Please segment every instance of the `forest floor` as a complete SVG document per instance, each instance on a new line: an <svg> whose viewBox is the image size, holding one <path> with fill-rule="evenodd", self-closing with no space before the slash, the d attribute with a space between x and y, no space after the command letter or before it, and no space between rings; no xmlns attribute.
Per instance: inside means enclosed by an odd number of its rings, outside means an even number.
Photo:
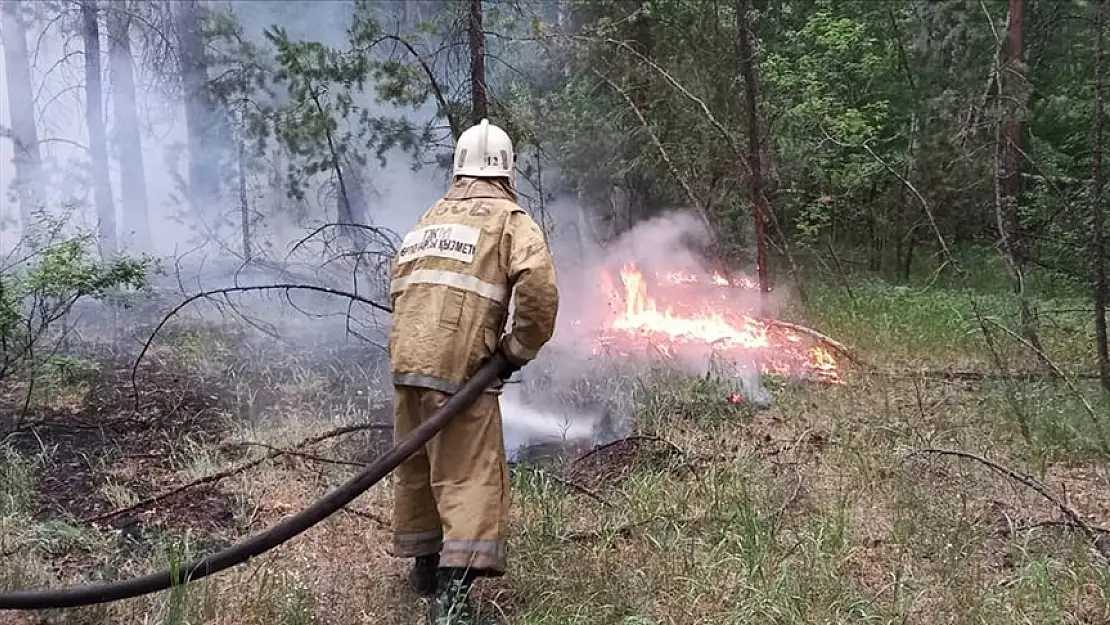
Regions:
<svg viewBox="0 0 1110 625"><path fill-rule="evenodd" d="M849 291L835 284L810 284L808 305L785 314L852 346L867 365L844 364L843 385L771 385L774 407L755 412L729 404L725 382L661 372L643 383L636 409L637 437L574 463L514 471L510 575L478 584L480 603L516 624L738 624L839 623L1110 624L1110 459L1099 441L1110 440L1110 407L1094 380L1078 376L1064 384L1045 374L1036 356L993 322L1016 328L1013 301L1001 288L899 287L860 278ZM343 482L390 438L386 430L369 429L319 442L126 514L94 518L345 424L389 421L389 409L358 381L366 372L351 353L316 359L251 352L209 328L181 326L144 361L132 388L130 363L104 358L94 367L75 364L41 380L26 403L26 386L3 388L0 432L9 431L18 417L23 433L0 443L0 589L41 587L132 576L195 557L271 526ZM391 557L388 524L391 494L387 480L317 527L252 562L171 592L96 607L31 614L0 613L0 624L422 624L422 602L404 585L408 562ZM1092 327L1083 298L1042 291L1037 300L1045 349L1064 372L1093 371ZM1006 367L1034 374L1001 376L971 303L973 297ZM939 454L925 449L967 452L1021 474L1005 475L973 458ZM1042 484L1058 501L1053 503L1029 484Z"/></svg>

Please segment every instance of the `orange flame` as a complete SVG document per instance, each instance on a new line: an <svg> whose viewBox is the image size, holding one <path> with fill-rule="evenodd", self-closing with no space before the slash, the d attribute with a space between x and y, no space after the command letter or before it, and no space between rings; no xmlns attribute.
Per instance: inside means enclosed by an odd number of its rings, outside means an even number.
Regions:
<svg viewBox="0 0 1110 625"><path fill-rule="evenodd" d="M688 346L707 347L734 358L760 361L762 371L787 375L806 373L831 382L839 382L838 365L832 354L821 345L807 347L808 337L766 323L727 304L721 305L722 298L716 298L713 305L697 301L683 293L673 306L662 305L648 294L648 286L643 274L631 263L623 266L619 272L622 288L618 289L607 273L601 275L601 286L608 297L613 314L599 342L606 345L621 343L643 346L650 345L669 358ZM661 282L683 286L702 283L696 274L682 271L672 271L656 276ZM739 286L746 289L759 287L744 276L731 281L715 272L709 279L714 286Z"/></svg>
<svg viewBox="0 0 1110 625"><path fill-rule="evenodd" d="M714 312L692 316L685 316L675 313L672 308L660 309L655 300L647 295L646 284L642 275L633 265L626 265L620 272L626 295L624 312L611 324L612 329L634 332L661 332L677 339L686 339L723 348L738 346L747 347L765 347L769 345L763 325L750 318L740 327L733 326L721 313Z"/></svg>

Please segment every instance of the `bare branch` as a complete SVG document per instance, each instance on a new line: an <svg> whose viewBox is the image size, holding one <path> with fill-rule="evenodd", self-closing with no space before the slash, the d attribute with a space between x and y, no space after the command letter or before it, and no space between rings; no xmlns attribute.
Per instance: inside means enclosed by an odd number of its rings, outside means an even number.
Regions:
<svg viewBox="0 0 1110 625"><path fill-rule="evenodd" d="M293 451L336 437L355 432L382 427L382 424L356 424L335 428L301 441L289 449L282 449L274 448L263 456L239 465L198 479L145 499L132 505L82 519L85 523L96 523L141 509L164 500L201 485L213 483L244 472L267 461Z"/></svg>
<svg viewBox="0 0 1110 625"><path fill-rule="evenodd" d="M1021 336L1009 328L995 321L987 319L987 322L997 327L1010 336L1021 343L1035 353L1041 361L1053 371L1068 387L1084 406L1096 428L1101 427L1102 421L1091 404L1070 379L1042 350L1026 338ZM1108 444L1103 440L1104 448Z"/></svg>
<svg viewBox="0 0 1110 625"><path fill-rule="evenodd" d="M276 447L265 443L250 441L245 442L232 443L227 446L232 447L238 446L247 447L258 447L276 453L281 456L290 456L297 457L316 462L363 468L367 465L363 463L325 457L309 453ZM377 426L381 429L386 429L388 426Z"/></svg>
<svg viewBox="0 0 1110 625"><path fill-rule="evenodd" d="M712 232L714 231L706 207L697 196L684 176L680 173L656 134L639 108L624 89L619 86L599 71L593 68L593 73L613 90L620 95L634 114L658 151L660 156L675 179L683 189L691 203L695 206L705 226Z"/></svg>
<svg viewBox="0 0 1110 625"><path fill-rule="evenodd" d="M461 126L451 113L451 109L437 78L430 65L411 43L398 35L385 35L380 39L396 42L402 46L415 58L425 74L438 105L448 122L453 137L458 138L462 131Z"/></svg>
<svg viewBox="0 0 1110 625"><path fill-rule="evenodd" d="M973 460L1017 482L1030 488L1052 503L1078 528L1089 538L1101 555L1105 558L1110 559L1110 549L1103 545L1097 532L1088 524L1084 521L1079 513L1046 487L1030 476L1018 472L978 455L963 451L932 448L926 448L913 451L903 459L926 454L950 456L966 459Z"/></svg>
<svg viewBox="0 0 1110 625"><path fill-rule="evenodd" d="M359 295L326 287L301 284L274 284L272 285L242 286L231 287L206 291L192 295L169 311L156 326L137 357L132 368L131 377L132 386L138 402L137 372L139 365L155 339L166 324L182 310L190 304L198 300L212 297L216 295L273 290L282 290L287 292L291 290L304 290L347 298L370 306L375 309L392 314L391 308Z"/></svg>

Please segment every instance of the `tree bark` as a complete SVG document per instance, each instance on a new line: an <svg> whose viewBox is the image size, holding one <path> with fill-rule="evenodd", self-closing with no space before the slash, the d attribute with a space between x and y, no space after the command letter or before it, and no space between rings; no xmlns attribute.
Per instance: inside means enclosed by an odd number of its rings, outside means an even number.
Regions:
<svg viewBox="0 0 1110 625"><path fill-rule="evenodd" d="M418 0L404 0L402 18L402 24L405 29L413 29L421 21L422 16Z"/></svg>
<svg viewBox="0 0 1110 625"><path fill-rule="evenodd" d="M353 225L369 225L369 219L363 177L356 164L348 162L342 162L337 169L342 174L342 191L337 200L337 215L339 223ZM356 238L362 233L357 227L348 230L352 237Z"/></svg>
<svg viewBox="0 0 1110 625"><path fill-rule="evenodd" d="M750 193L754 211L754 224L756 244L756 257L757 273L761 298L761 315L766 316L766 295L770 289L767 272L765 220L768 209L763 180L761 138L759 112L760 89L756 74L757 62L751 41L749 13L749 0L736 0L736 13L738 36L739 67L745 86L745 109L749 140L748 159L750 171Z"/></svg>
<svg viewBox="0 0 1110 625"><path fill-rule="evenodd" d="M244 141L240 136L237 141L237 172L238 192L240 208L242 254L245 261L250 261L253 257L251 242L250 213L250 208L247 191L246 170L245 162L246 158Z"/></svg>
<svg viewBox="0 0 1110 625"><path fill-rule="evenodd" d="M125 0L112 0L107 18L111 93L114 116L114 134L120 168L120 184L122 204L122 219L125 235L125 247L145 251L152 251L145 178L145 170L139 126L130 40L131 17Z"/></svg>
<svg viewBox="0 0 1110 625"><path fill-rule="evenodd" d="M44 210L46 195L41 152L36 124L25 25L20 15L21 3L17 0L3 0L0 4L0 42L3 48L11 133L13 145L13 161L17 196L19 200L21 225L25 238L30 232L36 215Z"/></svg>
<svg viewBox="0 0 1110 625"><path fill-rule="evenodd" d="M482 0L469 0L469 12L468 27L471 61L471 68L470 75L472 102L472 124L477 124L484 118L488 117L487 89L485 67L485 37L483 27Z"/></svg>
<svg viewBox="0 0 1110 625"><path fill-rule="evenodd" d="M98 218L98 230L102 256L106 258L113 256L118 251L117 226L109 172L107 138L103 110L102 79L100 64L100 49L97 0L81 0L82 34L84 53L86 120L89 138L89 149L95 205Z"/></svg>
<svg viewBox="0 0 1110 625"><path fill-rule="evenodd" d="M1104 125L1104 84L1106 0L1096 0L1094 21L1096 44L1094 83L1095 92L1092 136L1093 186L1091 196L1092 216L1091 260L1093 268L1093 289L1098 362L1101 383L1105 390L1110 391L1110 349L1108 349L1106 311L1108 294L1104 236L1105 220L1104 205L1103 137Z"/></svg>
<svg viewBox="0 0 1110 625"><path fill-rule="evenodd" d="M1022 190L1021 177L1022 164L1021 147L1022 125L1020 119L1025 100L1018 94L1024 86L1025 76L1023 53L1023 0L1010 0L1009 47L1007 62L1002 71L1003 97L1013 102L1002 123L1001 163L1002 212L999 216L1002 240L1013 262L1019 266L1024 265L1025 253L1022 243L1018 206L1019 196ZM1011 99L1018 95L1016 102Z"/></svg>
<svg viewBox="0 0 1110 625"><path fill-rule="evenodd" d="M189 159L189 198L195 214L202 216L216 216L220 190L218 169L219 163L217 146L215 105L208 90L207 64L201 31L200 8L198 0L179 0L173 3L175 27L178 43L179 69L184 93Z"/></svg>
<svg viewBox="0 0 1110 625"><path fill-rule="evenodd" d="M1003 117L999 133L999 150L998 195L996 214L1001 242L1007 258L1019 307L1022 332L1034 347L1043 351L1025 290L1025 267L1028 260L1020 219L1019 208L1022 185L1021 177L1024 158L1022 152L1023 121L1029 92L1023 47L1024 11L1024 0L1010 0L1010 18L1008 26L1009 48L1006 61L1000 72Z"/></svg>

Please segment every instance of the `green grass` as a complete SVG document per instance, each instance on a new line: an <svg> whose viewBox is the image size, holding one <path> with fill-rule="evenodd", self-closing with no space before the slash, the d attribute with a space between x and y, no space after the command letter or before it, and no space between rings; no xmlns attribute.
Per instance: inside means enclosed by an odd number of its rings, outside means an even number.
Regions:
<svg viewBox="0 0 1110 625"><path fill-rule="evenodd" d="M905 284L868 272L855 272L845 276L805 270L807 301L804 309L793 305L783 312L785 317L808 323L856 349L883 366L991 365L994 361L983 334L984 321L1009 367L1035 368L1038 364L1034 353L1016 342L999 324L1017 333L1019 329L1019 311L1007 270L997 252L987 249L970 248L957 251L957 259L965 273L961 276L950 270L935 274L935 263L915 269L913 282ZM1094 361L1093 312L1087 286L1033 267L1026 278L1026 290L1046 352L1065 370L1092 370Z"/></svg>
<svg viewBox="0 0 1110 625"><path fill-rule="evenodd" d="M1110 566L1079 532L1057 527L1006 529L1061 518L1058 510L1030 489L966 459L908 455L914 449L933 447L968 451L1032 476L1075 507L1091 525L1110 528L1110 463L1100 441L1110 438L1110 401L1092 380L1074 380L1075 389L1048 377L1027 380L953 379L920 373L920 369L993 371L993 360L971 307L972 295L986 318L1016 329L1016 306L996 262L983 256L969 288L944 276L927 286L897 286L866 275L853 278L851 297L839 282L810 280L808 307L789 311L793 319L852 346L881 371L847 370L842 386L791 385L768 379L776 404L763 412L726 401L736 383L713 376L685 376L660 367L638 365L559 390L558 401L584 407L601 399L634 415L637 432L667 439L643 448L682 450L680 454L640 454L625 473L588 486L605 504L551 478L558 469L513 471L513 525L508 578L479 586L482 602L518 625L841 624L958 625L1093 624L1110 622ZM256 562L170 594L73 613L89 625L140 621L170 624L274 623L280 625L420 622L420 602L404 589L405 562L388 557L388 530L363 517L337 516ZM27 515L37 472L48 458L0 455L0 522L29 555L0 573L3 586L63 583L47 566L60 555L94 551L102 575L131 575L194 556L199 544L191 537L160 536L128 558L105 538L69 524L32 522ZM262 387L270 396L261 412L255 404L237 434L283 446L339 418L359 418L371 403L356 368L321 371L308 363L292 366L258 353L259 377L243 366L233 370L228 405L246 404ZM236 480L238 521L253 532L278 520L351 474L348 467L269 463ZM1049 356L1067 371L1093 371L1090 317L1081 311L1041 314L1041 336ZM229 460L198 437L175 441L173 460L185 478L210 473ZM1032 299L1037 311L1083 309L1085 294L1034 275ZM996 346L1010 369L1037 370L1037 360L1011 336L995 331ZM188 356L213 371L236 353L223 338L206 354L199 339L188 338ZM388 517L388 484L359 499L365 510ZM552 393L554 381L546 376L535 388Z"/></svg>
<svg viewBox="0 0 1110 625"><path fill-rule="evenodd" d="M945 623L990 624L1107 622L1110 618L1110 567L1076 531L1041 529L1000 536L990 507L997 504L1011 517L1031 522L1056 518L1060 513L1029 490L974 464L932 459L923 467L904 459L908 449L932 446L969 450L1052 483L1068 467L1081 467L1098 476L1070 495L1100 513L1091 523L1110 528L1110 467L1100 441L1110 437L1110 403L1093 382L1075 381L1078 392L1051 378L1005 382L852 375L842 388L775 387L777 407L763 414L738 409L724 401L729 383L706 377L683 378L658 372L642 381L636 411L639 426L683 445L697 467L687 473L641 467L624 482L602 493L614 506L604 507L585 499L568 504L565 489L526 478L514 483L521 512L517 568L523 595L515 623ZM834 284L809 285L809 306L794 317L854 347L878 367L992 370L993 363L971 301L986 319L1017 329L1017 309L1005 285L980 273L974 291L941 280L928 288L904 288L873 278L852 280L852 295ZM1041 335L1047 354L1065 370L1093 370L1090 315L1066 312L1042 315ZM1081 310L1087 305L1082 295L1058 285L1032 296L1036 311ZM1003 360L1012 368L1036 369L1036 359L1011 337L990 326ZM781 449L767 451L769 438ZM805 441L823 441L807 450Z"/></svg>
<svg viewBox="0 0 1110 625"><path fill-rule="evenodd" d="M977 292L966 289L934 287L923 289L893 285L873 279L855 281L851 297L845 289L829 285L811 289L809 307L803 316L813 320L821 331L855 348L872 361L913 365L943 365L951 362L954 357L965 364L991 364L993 360L984 337L984 324L1004 357L1013 367L1036 368L1038 364L1034 352L1019 345L999 324L1017 333L1019 326L1018 308L1011 294ZM1040 335L1047 353L1065 370L1092 366L1093 346L1089 338L1093 332L1093 316L1078 311L1090 306L1081 297L1036 299L1035 310L1041 311Z"/></svg>

